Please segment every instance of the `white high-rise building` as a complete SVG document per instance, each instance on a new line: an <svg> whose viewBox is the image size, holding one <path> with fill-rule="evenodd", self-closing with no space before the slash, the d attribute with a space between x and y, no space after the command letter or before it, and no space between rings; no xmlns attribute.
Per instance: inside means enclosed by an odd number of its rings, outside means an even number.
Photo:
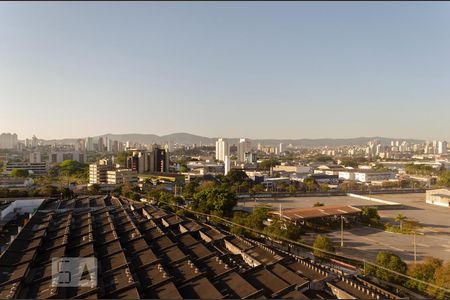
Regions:
<svg viewBox="0 0 450 300"><path fill-rule="evenodd" d="M18 139L17 134L6 133L2 133L0 136L0 149L16 149L18 144Z"/></svg>
<svg viewBox="0 0 450 300"><path fill-rule="evenodd" d="M445 141L438 141L437 147L438 149L438 154L447 154L447 142Z"/></svg>
<svg viewBox="0 0 450 300"><path fill-rule="evenodd" d="M285 144L281 143L279 145L279 153L283 153L284 151L284 145Z"/></svg>
<svg viewBox="0 0 450 300"><path fill-rule="evenodd" d="M229 146L227 141L222 138L219 138L216 142L216 160L222 161L226 158L224 157L229 155Z"/></svg>
<svg viewBox="0 0 450 300"><path fill-rule="evenodd" d="M247 153L251 151L251 142L249 139L245 138L241 138L237 146L237 157L239 162L243 162L245 159L245 153Z"/></svg>
<svg viewBox="0 0 450 300"><path fill-rule="evenodd" d="M231 168L231 161L229 156L227 154L224 158L224 175L226 176L229 172Z"/></svg>

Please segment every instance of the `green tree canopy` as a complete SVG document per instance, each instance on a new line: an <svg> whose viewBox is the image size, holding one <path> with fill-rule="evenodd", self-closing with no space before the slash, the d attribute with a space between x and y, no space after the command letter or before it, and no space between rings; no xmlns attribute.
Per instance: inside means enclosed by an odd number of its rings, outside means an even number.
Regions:
<svg viewBox="0 0 450 300"><path fill-rule="evenodd" d="M262 162L258 164L258 167L263 170L269 170L270 168L276 166L274 165L278 165L281 163L275 158L271 157L267 159L262 161Z"/></svg>
<svg viewBox="0 0 450 300"><path fill-rule="evenodd" d="M323 235L318 235L315 240L313 246L315 248L313 252L315 256L320 257L325 257L328 255L327 254L319 250L323 250L329 252L335 252L335 249L331 240L327 237Z"/></svg>
<svg viewBox="0 0 450 300"><path fill-rule="evenodd" d="M29 171L24 169L13 169L11 172L10 176L13 177L20 178L24 178L29 176Z"/></svg>
<svg viewBox="0 0 450 300"><path fill-rule="evenodd" d="M409 267L407 274L411 277L427 282L434 283L435 281L435 274L438 269L442 267L443 261L439 259L431 257L426 257L423 263L417 263L415 266L414 264ZM431 291L428 286L424 284L410 279L406 282L405 286L409 288L413 288L423 292Z"/></svg>
<svg viewBox="0 0 450 300"><path fill-rule="evenodd" d="M446 187L450 187L450 170L446 170L441 173L439 180L439 184L444 186Z"/></svg>
<svg viewBox="0 0 450 300"><path fill-rule="evenodd" d="M395 271L402 274L406 274L407 266L405 262L403 262L399 256L393 253L387 251L383 251L378 253L377 258L376 256L375 264L383 267L387 269ZM402 283L405 281L404 278L385 269L373 266L367 268L368 273L377 277L383 280L391 282Z"/></svg>
<svg viewBox="0 0 450 300"><path fill-rule="evenodd" d="M378 208L376 207L363 207L361 210L361 221L364 223L368 224L379 225L380 223L380 219L381 219L378 213Z"/></svg>
<svg viewBox="0 0 450 300"><path fill-rule="evenodd" d="M62 175L67 176L87 176L88 170L88 166L77 161L73 160L65 160L59 164L60 171Z"/></svg>
<svg viewBox="0 0 450 300"><path fill-rule="evenodd" d="M244 171L237 169L231 169L226 176L223 177L223 182L227 183L230 185L239 185L249 180L250 180L246 173Z"/></svg>
<svg viewBox="0 0 450 300"><path fill-rule="evenodd" d="M434 280L436 285L447 289L450 289L450 261L447 261L443 266L436 270L435 276L435 280ZM432 296L437 298L438 299L446 299L450 298L450 294L449 293L445 293L443 290L431 289L432 290L428 293Z"/></svg>
<svg viewBox="0 0 450 300"><path fill-rule="evenodd" d="M208 214L213 213L224 216L231 216L233 208L237 203L237 199L234 193L224 189L215 187L203 190L194 194L193 198L193 202L191 205L194 210Z"/></svg>

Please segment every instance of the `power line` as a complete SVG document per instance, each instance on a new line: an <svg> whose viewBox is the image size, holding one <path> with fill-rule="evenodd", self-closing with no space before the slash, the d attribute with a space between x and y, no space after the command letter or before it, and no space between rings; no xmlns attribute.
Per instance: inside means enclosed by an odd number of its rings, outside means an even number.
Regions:
<svg viewBox="0 0 450 300"><path fill-rule="evenodd" d="M237 226L252 232L257 233L263 236L267 236L302 247L304 247L312 250L316 250L334 257L346 259L344 260L349 261L357 261L364 266L362 270L358 264L354 266L359 270L365 272L365 263L374 267L379 268L392 273L398 276L415 281L445 292L450 294L450 289L443 287L438 286L429 282L423 281L405 274L403 274L372 262L353 257L338 254L331 252L306 244L296 241L280 236L276 236L270 233L251 228L241 224L235 223L227 219L218 216L200 212L175 204L164 201L152 199L156 201L185 210L194 214L216 219L220 220L230 225Z"/></svg>

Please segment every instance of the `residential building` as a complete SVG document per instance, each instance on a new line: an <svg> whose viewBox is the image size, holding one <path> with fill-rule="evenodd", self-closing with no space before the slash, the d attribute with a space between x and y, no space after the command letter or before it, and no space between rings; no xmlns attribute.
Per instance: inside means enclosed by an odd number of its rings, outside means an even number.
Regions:
<svg viewBox="0 0 450 300"><path fill-rule="evenodd" d="M216 142L216 160L222 161L226 158L224 157L229 155L229 146L227 141L222 138L219 138Z"/></svg>
<svg viewBox="0 0 450 300"><path fill-rule="evenodd" d="M96 163L90 164L89 167L89 184L107 184L108 182L108 176L107 172L114 169L113 165L112 165L111 161L104 159Z"/></svg>
<svg viewBox="0 0 450 300"><path fill-rule="evenodd" d="M86 152L87 151L94 151L95 149L94 150L94 145L93 138L91 137L87 137L85 143Z"/></svg>
<svg viewBox="0 0 450 300"><path fill-rule="evenodd" d="M32 163L41 163L42 161L42 159L41 152L32 152L31 154L30 152L29 158L29 162Z"/></svg>
<svg viewBox="0 0 450 300"><path fill-rule="evenodd" d="M231 161L229 156L227 156L229 155L225 156L224 163L224 175L226 176L229 172L231 169Z"/></svg>
<svg viewBox="0 0 450 300"><path fill-rule="evenodd" d="M49 153L48 162L50 164L60 163L64 161L65 160L72 160L77 161L81 163L85 163L85 153L74 151L72 152L53 152Z"/></svg>
<svg viewBox="0 0 450 300"><path fill-rule="evenodd" d="M238 162L244 162L245 160L245 154L250 152L251 150L252 145L250 140L246 138L241 138L237 146L237 158Z"/></svg>
<svg viewBox="0 0 450 300"><path fill-rule="evenodd" d="M438 141L438 145L437 146L438 150L438 154L447 154L447 142L445 141Z"/></svg>
<svg viewBox="0 0 450 300"><path fill-rule="evenodd" d="M0 133L0 149L16 149L18 144L18 139L17 134L6 133L2 133L1 135Z"/></svg>

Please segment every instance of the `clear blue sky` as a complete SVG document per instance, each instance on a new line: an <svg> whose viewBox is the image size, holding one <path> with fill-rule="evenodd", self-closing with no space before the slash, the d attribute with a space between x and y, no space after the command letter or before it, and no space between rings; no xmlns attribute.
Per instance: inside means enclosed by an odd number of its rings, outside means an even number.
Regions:
<svg viewBox="0 0 450 300"><path fill-rule="evenodd" d="M16 132L21 140L34 134L42 138L80 137L111 133L145 133L164 134L186 132L208 136L264 138L304 138L378 136L432 139L450 139L450 2L310 2L160 2L55 2L27 3L1 2L0 7L0 132Z"/></svg>

